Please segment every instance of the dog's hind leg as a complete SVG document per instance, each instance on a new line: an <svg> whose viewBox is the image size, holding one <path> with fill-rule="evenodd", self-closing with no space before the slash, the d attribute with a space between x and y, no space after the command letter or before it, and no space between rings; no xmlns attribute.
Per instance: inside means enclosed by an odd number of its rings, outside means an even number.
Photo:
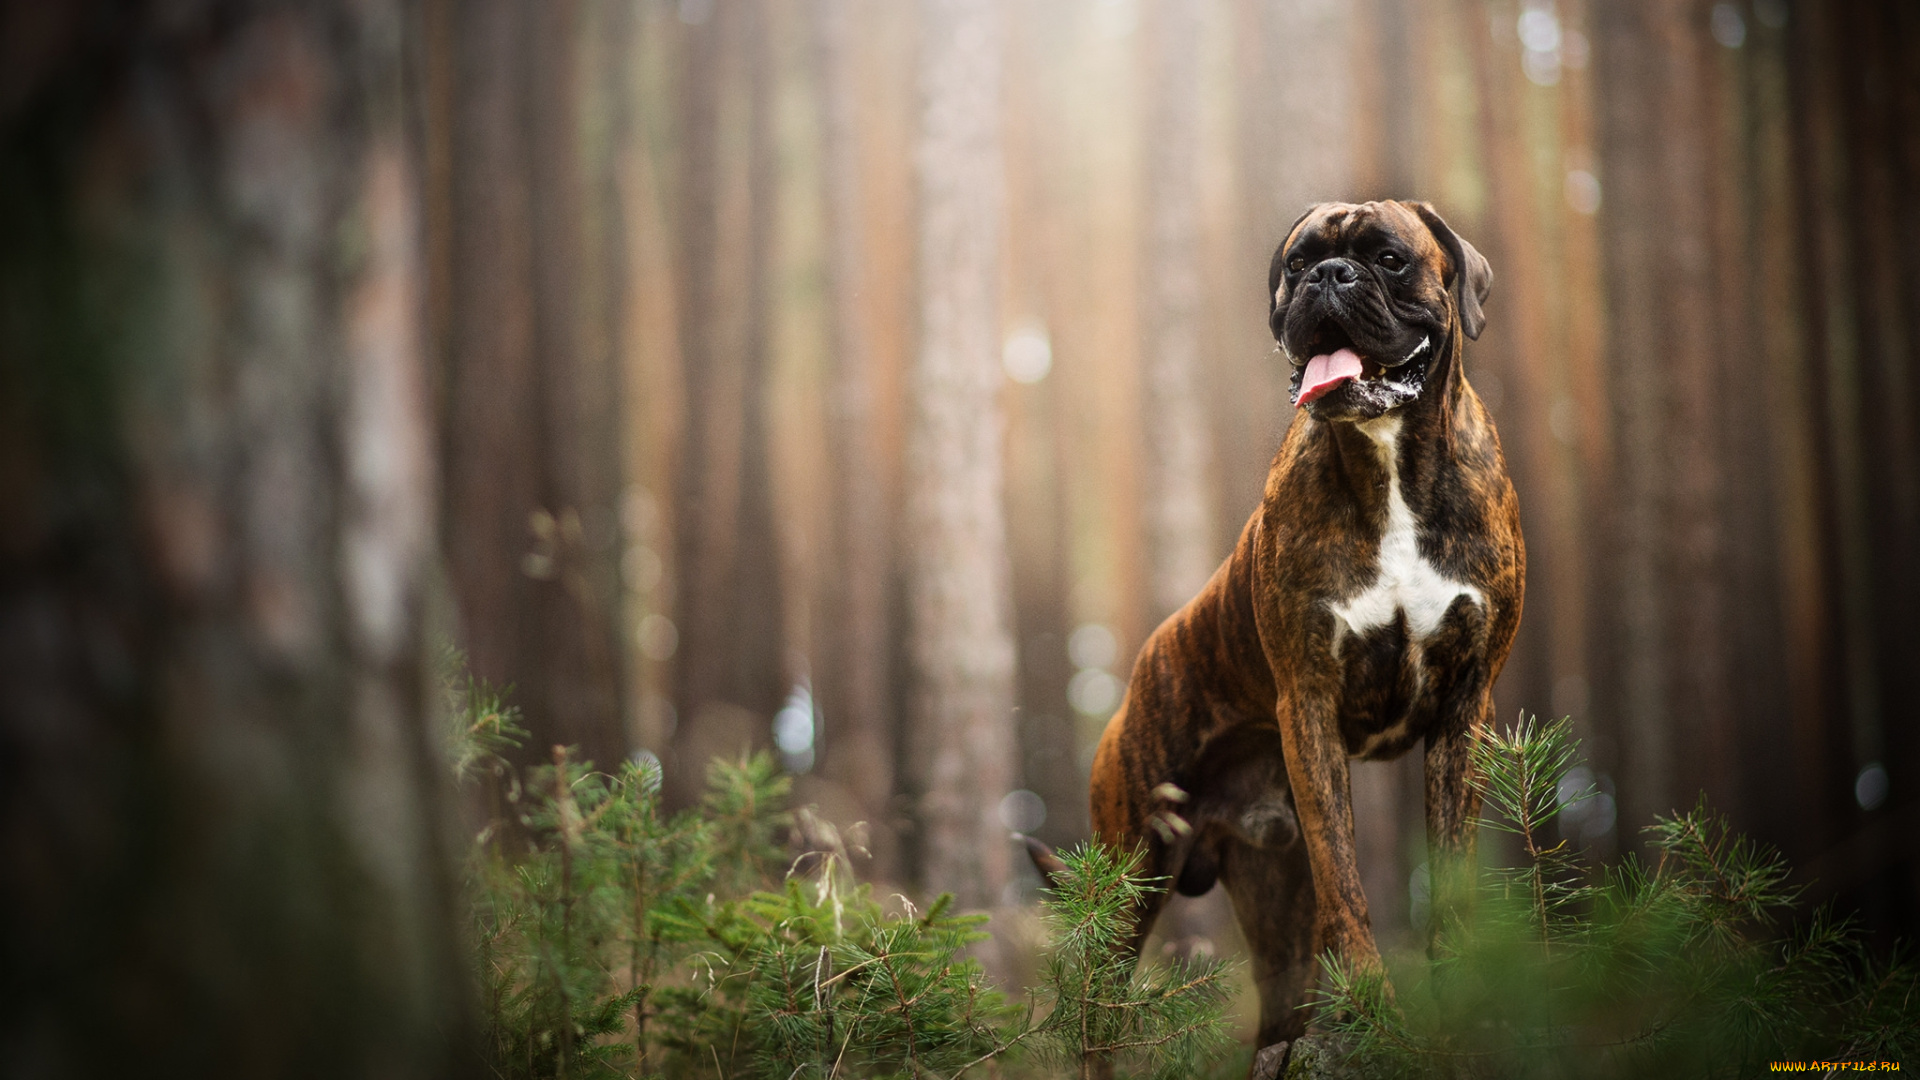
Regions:
<svg viewBox="0 0 1920 1080"><path fill-rule="evenodd" d="M1304 843L1295 842L1271 848L1258 848L1237 839L1223 843L1221 876L1252 957L1253 976L1260 999L1260 1018L1256 1049L1296 1039L1306 1030L1307 1012L1299 1008L1316 979L1317 967L1314 948L1315 892Z"/></svg>
<svg viewBox="0 0 1920 1080"><path fill-rule="evenodd" d="M1161 795L1162 782L1175 771L1163 744L1142 734L1142 729L1128 724L1135 705L1129 698L1111 720L1096 753L1090 783L1092 825L1097 838L1117 851L1138 850L1142 856L1138 874L1148 878L1170 878L1179 872L1192 839L1190 825L1181 818L1177 834L1165 812L1171 805ZM1135 913L1135 930L1129 946L1131 956L1136 958L1168 898L1165 882L1159 888L1149 889Z"/></svg>

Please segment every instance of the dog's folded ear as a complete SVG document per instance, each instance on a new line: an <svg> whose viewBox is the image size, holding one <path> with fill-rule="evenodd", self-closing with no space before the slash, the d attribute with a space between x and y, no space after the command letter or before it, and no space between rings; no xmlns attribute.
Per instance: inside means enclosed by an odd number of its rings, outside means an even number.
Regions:
<svg viewBox="0 0 1920 1080"><path fill-rule="evenodd" d="M1449 256L1454 268L1454 278L1448 283L1454 294L1463 332L1470 339L1477 339L1486 323L1482 306L1490 291L1493 276L1490 264L1474 247L1455 233L1429 202L1414 202L1407 205L1416 212Z"/></svg>

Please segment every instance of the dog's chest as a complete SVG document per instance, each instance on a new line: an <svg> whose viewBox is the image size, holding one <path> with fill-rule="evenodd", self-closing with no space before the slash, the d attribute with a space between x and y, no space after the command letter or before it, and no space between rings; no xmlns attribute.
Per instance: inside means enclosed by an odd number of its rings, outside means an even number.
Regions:
<svg viewBox="0 0 1920 1080"><path fill-rule="evenodd" d="M1387 515L1378 547L1376 571L1372 581L1360 591L1328 605L1336 621L1336 652L1346 636L1364 636L1404 615L1410 640L1415 645L1431 637L1456 599L1463 595L1484 608L1484 598L1476 586L1450 578L1425 558L1419 550L1419 525L1402 492L1397 462L1398 418L1375 422L1362 428L1374 441L1388 475Z"/></svg>
<svg viewBox="0 0 1920 1080"><path fill-rule="evenodd" d="M1452 577L1421 555L1418 522L1402 492L1397 460L1398 420L1389 418L1361 428L1372 438L1388 475L1387 508L1372 578L1354 593L1329 600L1327 607L1334 621L1332 648L1336 662L1346 668L1347 692L1342 711L1351 751L1362 756L1392 756L1421 734L1418 716L1429 711L1433 680L1427 648L1461 596L1484 612L1486 603L1480 588Z"/></svg>

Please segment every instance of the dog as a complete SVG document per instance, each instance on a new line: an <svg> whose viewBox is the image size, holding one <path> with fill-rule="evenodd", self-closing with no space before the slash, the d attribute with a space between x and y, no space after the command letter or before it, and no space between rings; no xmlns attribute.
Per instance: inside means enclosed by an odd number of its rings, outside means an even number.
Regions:
<svg viewBox="0 0 1920 1080"><path fill-rule="evenodd" d="M1463 343L1480 335L1492 276L1488 262L1425 202L1317 204L1295 222L1273 257L1269 276L1270 328L1289 365L1295 414L1269 472L1261 505L1203 591L1150 635L1137 658L1124 699L1098 745L1091 778L1092 820L1103 842L1144 852L1144 871L1193 896L1223 883L1249 947L1261 1003L1258 1047L1291 1042L1305 1029L1304 1001L1325 950L1358 970L1382 970L1356 863L1348 761L1395 758L1423 741L1430 865L1471 857L1479 803L1469 750L1492 714L1491 691L1521 620L1525 559L1517 508L1493 422L1464 376ZM1162 889L1136 913L1135 956L1168 896Z"/></svg>

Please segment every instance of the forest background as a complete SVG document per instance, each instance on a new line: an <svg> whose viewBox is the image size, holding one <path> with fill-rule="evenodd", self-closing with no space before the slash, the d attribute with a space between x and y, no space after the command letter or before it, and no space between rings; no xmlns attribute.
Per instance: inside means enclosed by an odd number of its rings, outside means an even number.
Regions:
<svg viewBox="0 0 1920 1080"><path fill-rule="evenodd" d="M1601 795L1568 808L1563 835L1601 859L1641 847L1641 828L1704 791L1738 828L1782 848L1809 887L1890 943L1920 922L1920 726L1910 685L1920 609L1920 281L1907 264L1920 243L1920 13L1899 3L1414 0L661 0L14 3L0 33L0 713L9 1055L56 1062L98 1024L132 1055L214 1018L264 1063L313 1035L300 1007L357 988L329 1054L464 1023L453 858L463 842L436 743L435 642L458 642L477 676L512 687L531 731L525 764L566 742L600 763L653 754L675 805L688 803L709 756L775 746L804 805L872 829L870 878L988 910L1019 907L1036 884L1006 834L1082 839L1089 755L1144 634L1199 587L1251 513L1290 410L1264 317L1266 260L1290 221L1316 199L1427 198L1491 260L1496 284L1467 372L1499 423L1529 540L1528 611L1496 696L1499 714L1572 715ZM1415 934L1425 853L1417 759L1355 768L1356 819L1376 931L1388 945ZM1217 897L1169 916L1171 949L1232 948Z"/></svg>

